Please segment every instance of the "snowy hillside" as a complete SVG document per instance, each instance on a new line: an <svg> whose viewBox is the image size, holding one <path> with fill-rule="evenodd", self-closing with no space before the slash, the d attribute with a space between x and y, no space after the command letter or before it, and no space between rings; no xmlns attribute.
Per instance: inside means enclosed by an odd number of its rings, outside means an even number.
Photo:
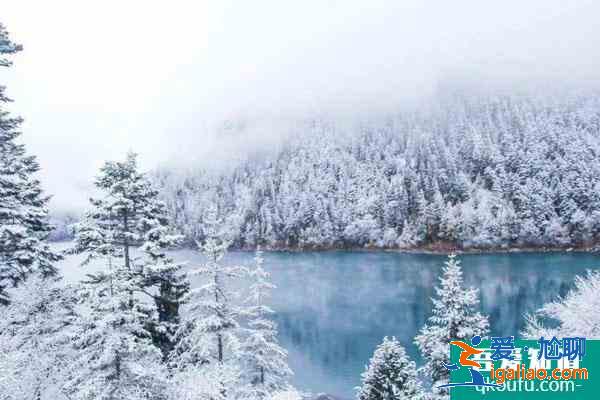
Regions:
<svg viewBox="0 0 600 400"><path fill-rule="evenodd" d="M154 176L178 228L190 239L202 238L203 215L209 204L218 203L220 215L229 217L236 247L251 248L259 244L274 248L322 248L363 247L398 248L425 247L503 248L510 247L557 247L590 245L597 241L600 230L600 96L596 93L565 93L549 95L505 96L475 94L446 96L418 111L404 112L352 124L341 124L333 118L308 118L298 124L284 145L255 157L250 157L227 171L214 172L198 168L185 171L168 167L158 170Z"/></svg>

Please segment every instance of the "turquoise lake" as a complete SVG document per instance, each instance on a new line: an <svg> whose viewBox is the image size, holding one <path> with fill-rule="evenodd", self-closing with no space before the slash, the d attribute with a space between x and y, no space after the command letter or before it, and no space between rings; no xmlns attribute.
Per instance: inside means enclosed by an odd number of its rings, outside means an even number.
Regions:
<svg viewBox="0 0 600 400"><path fill-rule="evenodd" d="M414 254L387 252L358 252L333 251L329 252L268 252L264 254L265 268L272 273L272 280L277 285L270 303L275 310L282 345L289 351L289 363L295 373L293 383L300 389L314 393L325 392L344 399L353 398L361 374L375 347L386 336L396 336L416 362L420 361L416 347L412 343L414 336L430 314L434 288L446 257L442 255ZM591 253L509 253L460 255L459 259L464 267L465 284L480 288L481 311L489 316L492 335L518 335L523 326L523 315L564 294L573 286L575 276L600 267L600 257ZM69 280L76 280L87 272L78 266L75 258L69 258L64 263L64 270ZM228 255L225 262L247 265L252 262L253 253L233 252ZM174 252L177 259L194 264L202 261L201 255L191 250Z"/></svg>

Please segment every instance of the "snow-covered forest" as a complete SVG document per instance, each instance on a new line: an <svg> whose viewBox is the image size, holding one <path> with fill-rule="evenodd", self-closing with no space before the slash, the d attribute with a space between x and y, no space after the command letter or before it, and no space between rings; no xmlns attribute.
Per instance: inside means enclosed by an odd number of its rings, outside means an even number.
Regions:
<svg viewBox="0 0 600 400"><path fill-rule="evenodd" d="M297 125L283 145L242 161L233 168L215 170L162 168L153 175L176 225L190 241L204 237L201 229L204 212L209 205L217 203L220 216L229 217L236 227L234 246L253 249L257 244L273 248L341 248L354 247L399 248L425 247L442 248L486 248L587 246L596 244L600 230L600 94L593 92L501 95L476 91L472 93L441 94L435 102L419 109L348 125L327 117L309 119Z"/></svg>
<svg viewBox="0 0 600 400"><path fill-rule="evenodd" d="M20 229L3 224L2 294L3 318L0 327L0 399L81 399L131 400L268 399L282 397L299 400L299 395L289 382L292 372L287 364L287 352L278 344L277 326L271 319L274 312L267 304L272 287L259 250L253 266L245 267L224 265L222 260L229 246L223 221L213 212L205 222L207 235L198 248L206 258L206 263L183 270L183 264L175 262L167 253L182 238L171 229L164 205L146 177L138 172L135 154L130 154L124 162L107 162L94 182L103 196L91 200L90 209L75 227L75 239L64 255L83 254L82 268L95 260L102 268L88 273L84 280L70 285L64 282L60 269L49 267L46 254L36 251L47 232L36 225L30 226L27 219L15 224ZM44 208L16 203L12 213L27 212L44 216ZM12 250L8 245L16 232L26 232L29 236L21 243L22 250ZM232 281L245 278L246 286L231 290ZM52 252L55 262L61 256Z"/></svg>
<svg viewBox="0 0 600 400"><path fill-rule="evenodd" d="M287 365L287 352L278 344L277 325L270 319L273 312L267 304L272 285L259 251L254 267L244 268L223 265L222 258L230 245L223 228L224 224L214 213L210 224L205 220L206 235L199 248L206 256L206 263L186 271L166 253L182 238L173 230L164 204L146 176L138 171L136 156L130 153L123 162L105 162L94 183L100 196L90 199L90 209L75 227L75 239L65 253L55 252L46 241L52 228L49 222L47 204L49 200L35 176L40 167L34 156L28 155L24 145L18 142L22 120L6 111L5 86L0 86L0 305L3 317L0 323L0 400L75 400L167 400L300 398L289 382L292 372ZM100 263L100 270L90 271L84 280L68 285L55 263L69 254L82 254L84 267L94 260ZM4 26L0 25L0 67L10 67L12 62L5 57L21 51L22 47L11 41ZM247 276L246 290L230 291L230 281ZM191 277L201 277L199 285L191 287ZM248 300L239 302L239 296L246 296Z"/></svg>
<svg viewBox="0 0 600 400"><path fill-rule="evenodd" d="M114 65L121 80L109 86L111 71L95 74L93 56L80 75L62 81L66 94L80 86L106 100L69 106L56 120L83 140L56 152L51 103L62 101L49 82L35 83L52 89L45 116L34 101L25 108L39 118L29 126L13 106L12 92L0 82L0 400L342 400L305 387L294 378L317 364L307 342L323 354L325 367L308 372L318 374L359 360L365 367L348 389L357 400L450 400L449 350L451 341L490 338L508 313L522 324L505 324L523 338L578 335L590 339L600 338L600 270L545 269L553 252L540 251L533 267L557 276L541 280L517 263L520 275L509 275L507 265L489 258L475 275L472 254L457 256L463 250L562 250L555 257L586 254L579 267L592 268L600 248L600 93L594 85L525 85L520 89L440 81L439 88L405 103L390 95L387 106L356 114L312 107L288 114L276 107L274 121L252 120L253 112L202 114L217 146L267 128L266 141L220 161L208 144L198 159L170 159L159 150L184 124L187 136L201 132L195 107L212 105L190 96L187 75L203 75L206 89L227 92L226 78L214 83L210 72L237 63L232 50L209 43L227 25L212 13L203 48L218 47L215 53L193 53L194 31L177 31L186 44L168 39L180 20L154 23L130 43L139 46L119 54L119 44L105 30L86 37L85 17L65 36L83 35L82 47L58 40L48 54L33 46L57 77L65 67L63 48L85 59L89 48ZM10 72L23 48L0 22L0 73ZM133 78L153 73L127 64L123 57L133 52L141 65L168 61L180 51L187 54L148 81ZM43 153L68 160L68 168L48 178ZM115 139L130 135L140 147L159 149L147 160ZM228 71L243 82L271 58ZM56 207L52 195L69 186L81 199L67 199L67 207ZM142 19L136 6L120 32L127 47L133 18ZM228 53L226 57L198 73L196 61ZM302 303L303 312L273 302L277 296ZM275 280L282 269L300 290L294 291ZM267 31L258 39L248 36L246 58L253 53L251 44L277 35ZM93 35L101 36L115 54L95 49ZM282 256L301 253L276 250L301 250L306 257L286 264ZM106 126L119 126L115 134L84 135ZM325 253L343 254L333 266L318 258ZM25 139L31 130L45 130L50 138ZM374 92L385 94L400 87L386 82ZM343 302L325 293L343 285ZM218 44L239 43L241 29ZM372 255L416 256L409 260L376 258ZM333 279L314 273L326 264ZM230 261L240 254L251 254L244 264ZM145 135L150 126L159 126L160 135ZM31 74L40 58L24 63ZM190 26L203 25L190 10ZM72 273L64 261L71 260L81 274ZM81 182L81 176L92 163L95 170ZM163 106L176 96L175 112ZM276 104L287 93L276 87ZM498 280L483 281L482 275L498 275ZM352 264L351 259L365 255L365 262ZM358 37L349 34L352 53ZM294 41L284 40L275 55ZM355 249L424 251L350 251ZM371 314L358 323L355 314ZM193 109L186 118L183 103ZM50 180L72 182L51 186ZM335 27L326 20L324 32ZM527 255L502 252L507 257ZM312 324L325 319L330 325Z"/></svg>

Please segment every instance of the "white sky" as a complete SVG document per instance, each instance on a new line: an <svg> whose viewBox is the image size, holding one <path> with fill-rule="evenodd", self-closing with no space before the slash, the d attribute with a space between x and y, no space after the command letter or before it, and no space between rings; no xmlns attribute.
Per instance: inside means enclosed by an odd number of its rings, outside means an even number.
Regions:
<svg viewBox="0 0 600 400"><path fill-rule="evenodd" d="M121 158L129 148L139 153L145 169L173 160L212 163L226 151L279 137L283 120L314 111L369 114L398 107L404 100L432 92L438 82L456 77L513 84L574 81L581 85L596 84L600 75L599 1L530 0L478 1L377 0L263 1L216 1L53 0L2 0L1 21L24 48L10 71L0 71L0 83L6 83L8 94L16 101L10 108L26 119L23 137L30 153L38 156L43 168L41 177L57 208L82 207L94 173L104 160ZM213 128L219 121L241 117L263 121L235 145L230 138L225 147Z"/></svg>

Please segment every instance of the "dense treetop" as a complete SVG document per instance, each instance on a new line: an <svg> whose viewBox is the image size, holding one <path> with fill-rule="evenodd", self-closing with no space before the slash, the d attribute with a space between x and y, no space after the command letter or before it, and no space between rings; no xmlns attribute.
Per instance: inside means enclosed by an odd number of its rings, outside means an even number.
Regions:
<svg viewBox="0 0 600 400"><path fill-rule="evenodd" d="M442 96L433 106L354 124L351 129L330 118L314 118L301 123L285 143L258 157L252 157L225 171L160 169L154 175L176 223L190 240L204 237L200 227L208 204L216 203L221 215L230 217L235 236L234 245L241 247L255 246L304 248L335 247L409 247L433 244L466 247L553 246L583 245L596 241L600 227L600 97L592 91L578 94L501 96L485 94Z"/></svg>

